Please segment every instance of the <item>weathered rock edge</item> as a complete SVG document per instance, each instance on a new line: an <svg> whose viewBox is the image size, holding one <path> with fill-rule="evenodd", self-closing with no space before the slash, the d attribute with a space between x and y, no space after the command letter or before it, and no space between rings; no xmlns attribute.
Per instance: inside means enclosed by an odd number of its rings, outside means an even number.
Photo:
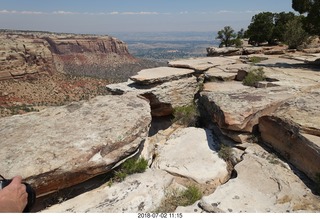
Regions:
<svg viewBox="0 0 320 219"><path fill-rule="evenodd" d="M150 105L146 99L135 95L124 95L120 96L99 96L87 102L77 102L61 107L49 108L41 112L3 118L0 121L0 136L1 140L0 163L0 173L8 178L20 175L35 188L38 196L74 185L111 170L119 162L136 152L142 142L147 137L151 121Z"/></svg>

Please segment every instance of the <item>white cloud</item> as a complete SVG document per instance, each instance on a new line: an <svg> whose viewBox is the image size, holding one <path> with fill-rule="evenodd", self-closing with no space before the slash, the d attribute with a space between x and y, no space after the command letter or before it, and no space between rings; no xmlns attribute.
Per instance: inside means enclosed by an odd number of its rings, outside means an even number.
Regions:
<svg viewBox="0 0 320 219"><path fill-rule="evenodd" d="M248 10L243 13L256 14L263 12L261 11L257 11L259 10L254 11Z"/></svg>
<svg viewBox="0 0 320 219"><path fill-rule="evenodd" d="M53 12L52 13L52 14L67 15L68 15L81 14L77 12L61 11L55 11Z"/></svg>
<svg viewBox="0 0 320 219"><path fill-rule="evenodd" d="M161 13L155 12L112 12L108 14L115 15L158 15Z"/></svg>
<svg viewBox="0 0 320 219"><path fill-rule="evenodd" d="M110 12L93 12L95 13L89 12L76 12L59 10L59 11L48 12L30 11L21 11L11 10L7 10L3 9L5 10L0 10L0 14L23 14L38 15L45 14L64 15L155 15L164 14L166 13L152 12L145 11L139 12L129 12L131 11L125 12L116 12L118 11Z"/></svg>
<svg viewBox="0 0 320 219"><path fill-rule="evenodd" d="M11 11L7 10L0 10L0 14L27 14L34 15L41 14L45 14L44 12L34 11L23 11L9 10Z"/></svg>
<svg viewBox="0 0 320 219"><path fill-rule="evenodd" d="M219 11L203 12L199 12L199 14L257 14L261 12L262 11L257 11L259 10L255 11L251 10L243 11L237 11L225 10L221 10Z"/></svg>
<svg viewBox="0 0 320 219"><path fill-rule="evenodd" d="M221 11L216 12L220 14L225 13L236 13L234 11L224 10L219 10Z"/></svg>

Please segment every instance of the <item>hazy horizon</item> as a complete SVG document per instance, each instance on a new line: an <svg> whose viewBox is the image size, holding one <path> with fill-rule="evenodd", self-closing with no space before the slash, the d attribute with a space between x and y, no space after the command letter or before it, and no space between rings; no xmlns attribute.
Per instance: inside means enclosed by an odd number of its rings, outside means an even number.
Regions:
<svg viewBox="0 0 320 219"><path fill-rule="evenodd" d="M120 1L102 0L70 0L66 1L62 0L51 1L39 0L9 0L11 1L0 0L0 29L26 30L88 34L108 34L118 32L129 32L133 33L140 32L202 32L217 31L221 29L225 26L232 26L235 30L246 29L250 23L252 16L263 11L279 12L286 11L292 11L291 4L291 0L272 0L268 1L246 0L241 1L237 0L227 0L223 1L203 0L196 1L186 0L163 0L159 1L141 0L124 0Z"/></svg>

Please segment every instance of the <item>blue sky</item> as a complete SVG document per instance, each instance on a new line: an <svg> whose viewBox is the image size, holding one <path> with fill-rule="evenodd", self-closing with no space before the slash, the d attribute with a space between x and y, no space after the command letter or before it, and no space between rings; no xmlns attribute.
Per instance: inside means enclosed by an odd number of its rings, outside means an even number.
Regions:
<svg viewBox="0 0 320 219"><path fill-rule="evenodd" d="M228 25L232 26L234 29L247 28L253 15L263 11L279 12L286 11L292 11L291 4L292 0L0 0L0 28L11 29L38 30L60 32L89 33L101 33L106 34L114 32L155 32L159 31L163 32L176 31L217 31Z"/></svg>

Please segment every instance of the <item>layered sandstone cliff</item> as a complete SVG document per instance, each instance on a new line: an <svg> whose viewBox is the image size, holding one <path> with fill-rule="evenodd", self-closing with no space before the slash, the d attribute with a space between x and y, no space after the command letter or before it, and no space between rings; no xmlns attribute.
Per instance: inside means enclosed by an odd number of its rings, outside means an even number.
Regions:
<svg viewBox="0 0 320 219"><path fill-rule="evenodd" d="M49 45L46 40L30 35L24 35L10 34L6 33L4 34L0 34L0 80L13 79L20 78L25 76L29 76L42 73L49 74L54 71L53 57Z"/></svg>
<svg viewBox="0 0 320 219"><path fill-rule="evenodd" d="M55 34L30 32L1 32L0 37L0 80L23 77L24 76L44 73L51 74L57 71L63 73L75 75L96 76L103 78L109 78L108 69L113 69L126 64L133 64L139 62L129 52L126 44L120 40L110 36L81 35L67 34Z"/></svg>
<svg viewBox="0 0 320 219"><path fill-rule="evenodd" d="M98 95L105 94L105 85L114 82L126 81L131 76L141 69L158 66L158 63L146 60L137 59L130 55L127 45L119 39L110 36L67 34L57 34L42 32L17 31L1 30L0 33L0 117L38 110L49 105L61 105L66 104L71 101L77 101L90 98Z"/></svg>
<svg viewBox="0 0 320 219"><path fill-rule="evenodd" d="M49 43L53 56L55 67L59 72L61 72L73 75L87 76L91 76L108 79L112 79L121 78L116 75L120 73L115 70L125 65L135 64L139 61L132 56L131 56L125 43L113 37L107 36L74 36L70 37L61 37L55 38L45 37L44 39Z"/></svg>

